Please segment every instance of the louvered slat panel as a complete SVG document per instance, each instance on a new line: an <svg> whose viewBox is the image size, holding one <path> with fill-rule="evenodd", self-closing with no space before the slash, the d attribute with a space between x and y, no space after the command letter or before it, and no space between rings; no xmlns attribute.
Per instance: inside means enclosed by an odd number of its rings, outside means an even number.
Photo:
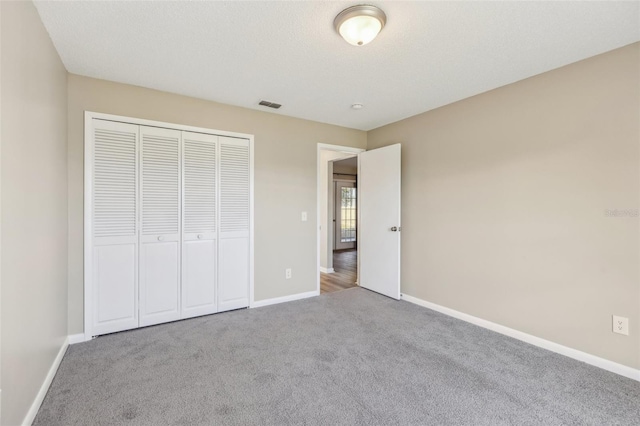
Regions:
<svg viewBox="0 0 640 426"><path fill-rule="evenodd" d="M93 183L93 228L95 237L111 237L136 236L136 189L137 185L136 166L137 127L122 125L122 130L100 128L101 123L96 122L94 132ZM114 123L109 123L108 127L114 127Z"/></svg>
<svg viewBox="0 0 640 426"><path fill-rule="evenodd" d="M249 146L221 144L220 151L220 228L221 232L232 232L245 231L249 229Z"/></svg>
<svg viewBox="0 0 640 426"><path fill-rule="evenodd" d="M179 193L179 132L169 132L159 129L142 128L141 134L142 144L142 231L143 235L160 234L177 234L179 230L179 212L180 208Z"/></svg>
<svg viewBox="0 0 640 426"><path fill-rule="evenodd" d="M216 145L214 136L211 142L190 138L186 132L183 138L184 158L184 233L216 232Z"/></svg>

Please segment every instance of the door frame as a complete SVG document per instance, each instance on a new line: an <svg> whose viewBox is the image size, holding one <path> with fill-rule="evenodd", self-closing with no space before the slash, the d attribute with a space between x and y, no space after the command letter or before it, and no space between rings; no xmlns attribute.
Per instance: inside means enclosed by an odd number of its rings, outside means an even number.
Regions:
<svg viewBox="0 0 640 426"><path fill-rule="evenodd" d="M92 279L93 275L93 254L91 249L93 245L92 230L93 205L92 201L93 197L93 166L92 119L100 119L137 125L172 129L198 133L202 133L235 138L248 139L249 143L249 274L249 309L255 305L254 294L254 135L178 124L95 112L84 111L84 229L84 271L83 275L84 305L83 319L84 327L84 342L93 339L92 320L94 314L92 305L93 289ZM136 218L139 226L140 218Z"/></svg>
<svg viewBox="0 0 640 426"><path fill-rule="evenodd" d="M321 249L321 239L322 235L321 230L321 214L320 210L321 202L321 190L322 186L321 177L321 170L322 166L321 161L321 151L331 151L354 155L356 155L367 150L363 148L357 148L349 146L345 146L321 143L317 143L317 174L316 178L317 182L316 213L317 223L316 227L317 233L317 240L316 249L317 253L316 266L316 291L319 296L320 292L320 277L321 269L320 265Z"/></svg>

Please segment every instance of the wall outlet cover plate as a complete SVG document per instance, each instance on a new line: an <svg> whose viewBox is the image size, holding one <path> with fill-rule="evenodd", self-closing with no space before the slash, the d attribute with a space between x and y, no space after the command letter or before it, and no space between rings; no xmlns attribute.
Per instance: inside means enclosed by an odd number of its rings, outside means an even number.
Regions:
<svg viewBox="0 0 640 426"><path fill-rule="evenodd" d="M612 325L613 327L613 332L619 334L625 335L629 335L629 319L624 317L613 315L612 319L613 323Z"/></svg>

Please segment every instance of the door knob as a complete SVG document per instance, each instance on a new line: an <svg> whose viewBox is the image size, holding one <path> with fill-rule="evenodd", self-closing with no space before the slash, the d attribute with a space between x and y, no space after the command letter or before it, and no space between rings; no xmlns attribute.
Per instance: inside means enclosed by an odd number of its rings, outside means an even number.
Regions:
<svg viewBox="0 0 640 426"><path fill-rule="evenodd" d="M399 229L395 226L394 226L389 229L393 232L397 232L398 230Z"/></svg>
<svg viewBox="0 0 640 426"><path fill-rule="evenodd" d="M158 241L163 241L164 239L164 237L163 236L159 236L157 237Z"/></svg>
<svg viewBox="0 0 640 426"><path fill-rule="evenodd" d="M202 239L203 237L203 235L202 234L198 234L197 237L198 239Z"/></svg>

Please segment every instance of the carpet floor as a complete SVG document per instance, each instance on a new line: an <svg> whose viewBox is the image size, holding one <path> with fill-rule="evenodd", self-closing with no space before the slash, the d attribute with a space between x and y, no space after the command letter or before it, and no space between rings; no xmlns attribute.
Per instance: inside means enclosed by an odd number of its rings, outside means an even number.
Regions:
<svg viewBox="0 0 640 426"><path fill-rule="evenodd" d="M359 288L354 288L313 298L261 308L236 311L105 336L69 347L35 421L34 425L205 425L397 425L565 425L638 425L640 421L640 383L406 302L393 300Z"/></svg>

